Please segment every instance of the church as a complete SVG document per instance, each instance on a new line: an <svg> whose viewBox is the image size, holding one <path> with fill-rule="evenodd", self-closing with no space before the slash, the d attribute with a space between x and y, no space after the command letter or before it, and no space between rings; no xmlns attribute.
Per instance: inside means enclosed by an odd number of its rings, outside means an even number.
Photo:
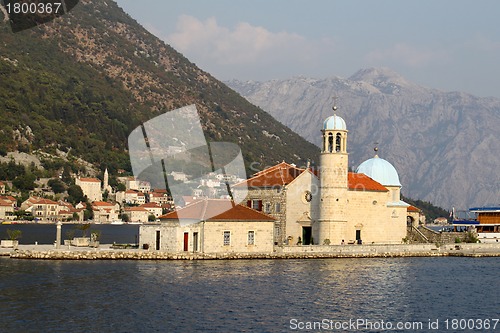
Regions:
<svg viewBox="0 0 500 333"><path fill-rule="evenodd" d="M407 213L410 205L400 200L401 185L397 171L388 161L376 156L362 163L355 172L348 172L348 131L345 121L335 114L325 120L322 127L322 144L319 169L313 169L309 167L302 168L283 162L259 172L248 179L232 187L233 196L246 199L240 204L227 199L207 199L195 201L175 211L160 217L160 223L141 226L139 236L142 247L157 251L215 253L271 253L277 246L292 245L401 244L407 233Z"/></svg>
<svg viewBox="0 0 500 333"><path fill-rule="evenodd" d="M275 217L274 244L303 245L379 244L400 244L407 233L407 210L410 205L400 200L401 184L396 169L388 162L377 155L361 164L354 172L348 172L348 131L345 121L335 114L325 120L322 127L322 145L319 169L315 170L308 167L302 169L284 162L262 171L242 183L248 187L247 206Z"/></svg>

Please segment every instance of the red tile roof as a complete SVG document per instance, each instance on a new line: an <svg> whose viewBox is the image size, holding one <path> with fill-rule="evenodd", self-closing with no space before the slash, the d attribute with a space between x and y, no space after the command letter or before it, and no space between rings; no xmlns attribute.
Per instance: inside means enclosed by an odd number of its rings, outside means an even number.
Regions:
<svg viewBox="0 0 500 333"><path fill-rule="evenodd" d="M249 187L264 187L283 186L289 184L303 172L306 170L304 169L298 168L285 162L281 163L257 173L254 176L247 180L235 185L235 187L242 186L246 184Z"/></svg>
<svg viewBox="0 0 500 333"><path fill-rule="evenodd" d="M7 201L0 199L0 206L8 207L12 207L13 204L11 203L13 202Z"/></svg>
<svg viewBox="0 0 500 333"><path fill-rule="evenodd" d="M129 208L125 208L124 211L128 212L132 211L143 212L148 212L145 208L141 207L127 207Z"/></svg>
<svg viewBox="0 0 500 333"><path fill-rule="evenodd" d="M92 206L101 207L113 207L115 206L111 203L100 201L94 201L92 204Z"/></svg>
<svg viewBox="0 0 500 333"><path fill-rule="evenodd" d="M38 198L35 202L34 200L34 204L41 204L54 205L58 205L58 203L54 201L48 199L42 198Z"/></svg>
<svg viewBox="0 0 500 333"><path fill-rule="evenodd" d="M102 182L98 179L96 178L79 178L79 181L82 182L100 182L98 183Z"/></svg>
<svg viewBox="0 0 500 333"><path fill-rule="evenodd" d="M153 202L148 202L150 203L146 203L139 206L139 207L150 208L161 208L158 204Z"/></svg>
<svg viewBox="0 0 500 333"><path fill-rule="evenodd" d="M356 173L348 172L348 186L349 190L360 191L381 191L386 192L389 190L379 183L364 174L360 173Z"/></svg>
<svg viewBox="0 0 500 333"><path fill-rule="evenodd" d="M193 219L203 221L274 221L274 218L245 206L237 204L229 200L221 199L209 199L197 201L183 208L178 211L174 211L159 217L163 220L178 220L180 217L186 219Z"/></svg>
<svg viewBox="0 0 500 333"><path fill-rule="evenodd" d="M418 208L414 206L412 206L410 205L407 209L408 212L420 212L422 211Z"/></svg>
<svg viewBox="0 0 500 333"><path fill-rule="evenodd" d="M0 199L6 201L10 201L16 203L17 201L14 197L10 196L1 196Z"/></svg>

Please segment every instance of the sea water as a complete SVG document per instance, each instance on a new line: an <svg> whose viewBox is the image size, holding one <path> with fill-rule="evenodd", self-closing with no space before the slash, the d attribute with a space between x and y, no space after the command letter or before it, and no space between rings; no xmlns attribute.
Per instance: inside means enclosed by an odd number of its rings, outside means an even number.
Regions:
<svg viewBox="0 0 500 333"><path fill-rule="evenodd" d="M412 332L500 331L500 323L493 329L500 316L499 288L500 258L441 258L338 259L290 260L182 261L44 261L0 259L0 331L5 332L329 332L378 332L383 331ZM489 320L489 330L483 329Z"/></svg>

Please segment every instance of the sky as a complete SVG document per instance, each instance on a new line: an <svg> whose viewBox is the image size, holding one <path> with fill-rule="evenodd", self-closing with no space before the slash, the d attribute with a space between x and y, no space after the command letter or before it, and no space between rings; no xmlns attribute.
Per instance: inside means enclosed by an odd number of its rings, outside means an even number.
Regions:
<svg viewBox="0 0 500 333"><path fill-rule="evenodd" d="M121 7L147 29L180 52L191 61L220 80L236 79L261 81L304 76L318 79L335 76L347 78L360 69L375 67L387 67L397 72L409 80L421 85L446 91L465 91L481 97L493 96L500 98L500 0L406 0L209 0L116 0Z"/></svg>

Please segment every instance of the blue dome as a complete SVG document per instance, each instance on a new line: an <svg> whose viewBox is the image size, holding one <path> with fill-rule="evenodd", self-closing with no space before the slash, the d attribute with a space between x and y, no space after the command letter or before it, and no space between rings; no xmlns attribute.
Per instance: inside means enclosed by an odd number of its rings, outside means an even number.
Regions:
<svg viewBox="0 0 500 333"><path fill-rule="evenodd" d="M346 124L344 120L340 117L336 115L328 117L324 122L323 129L324 130L347 130Z"/></svg>
<svg viewBox="0 0 500 333"><path fill-rule="evenodd" d="M398 174L396 170L392 164L385 160L376 156L375 157L364 162L357 168L356 173L362 173L368 176L381 184L385 186L401 186Z"/></svg>

